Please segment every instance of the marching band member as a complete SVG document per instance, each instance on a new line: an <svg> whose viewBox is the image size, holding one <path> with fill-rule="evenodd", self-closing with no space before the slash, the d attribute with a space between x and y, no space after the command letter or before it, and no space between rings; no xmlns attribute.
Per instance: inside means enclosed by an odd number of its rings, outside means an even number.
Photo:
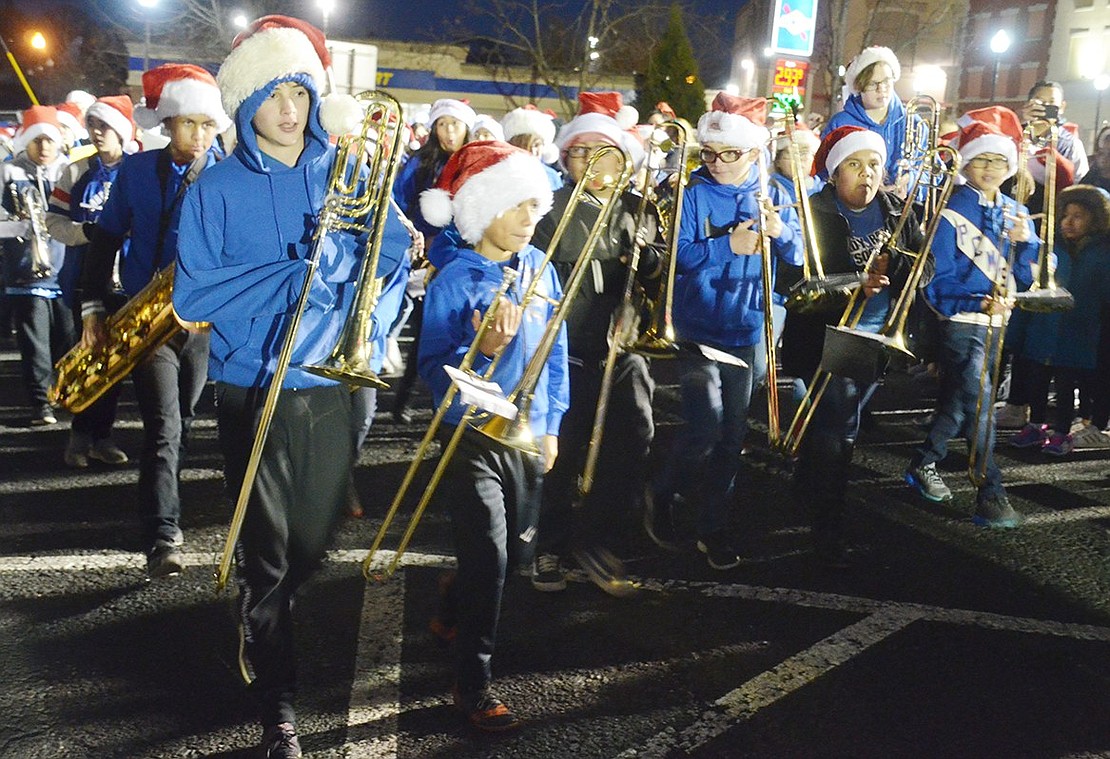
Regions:
<svg viewBox="0 0 1110 759"><path fill-rule="evenodd" d="M1009 304L995 295L997 286L1006 294L1015 285L1026 290L1033 281L1033 268L1040 246L1026 208L1002 193L999 187L1017 171L1020 134L1017 116L1007 109L996 107L992 122L974 121L961 129L958 137L964 183L953 192L931 247L936 272L923 294L940 319L939 365L941 381L935 415L924 443L916 450L905 475L906 481L926 499L936 502L951 500L952 494L935 467L946 454L950 438L978 434L976 444L985 479L979 487L973 521L980 526L1007 528L1018 526L1022 517L1009 503L993 453L995 439L994 410L985 401L976 420L980 396L987 398L997 378L983 367L993 361L997 341L1002 339Z"/></svg>
<svg viewBox="0 0 1110 759"><path fill-rule="evenodd" d="M858 329L876 333L887 319L891 305L907 280L912 263L899 251L870 260L897 227L903 206L894 195L882 189L884 167L887 163L886 144L879 133L856 126L841 126L826 134L814 159L813 172L828 183L811 200L814 228L825 274L868 271ZM811 512L816 558L831 569L849 566L843 526L848 474L863 410L877 386L833 375L821 399L799 451L795 480L798 496ZM830 298L830 306L819 311L788 314L783 337L782 363L787 375L809 379L819 367L827 325L837 323L845 304ZM903 226L896 248L903 250L920 250L922 239L916 220L911 217Z"/></svg>
<svg viewBox="0 0 1110 759"><path fill-rule="evenodd" d="M633 246L640 246L637 277L642 286L658 280L661 267L659 222L650 203L640 229L636 226L641 197L599 177L585 187L592 201L579 203L553 257L554 267L565 285L604 201L615 193L621 193L607 226L593 251L592 268L572 304L567 320L571 402L560 431L560 456L545 479L536 559L531 582L538 591L558 591L567 587L560 559L569 554L575 535L591 544L613 535L629 515L638 515L654 432L652 405L654 386L645 357L626 351L617 355L605 427L618 433L603 436L597 486L582 509L573 508L594 424L613 319L620 319ZM621 94L613 92L580 93L580 113L563 127L557 138L562 162L575 185L583 177L591 154L603 145L625 146L629 137L614 118L621 106ZM570 183L555 193L553 208L537 225L533 243L545 251L575 192ZM596 168L600 175L616 176L621 171L616 158Z"/></svg>
<svg viewBox="0 0 1110 759"><path fill-rule="evenodd" d="M71 313L62 300L58 276L64 262L65 248L61 242L50 237L44 228L36 241L27 199L45 212L52 189L67 162L61 151L63 137L55 108L46 106L34 106L24 112L21 126L14 139L15 157L0 166L0 202L4 221L0 222L0 237L3 241L3 255L5 292L11 307L20 353L22 378L31 406L31 425L49 425L57 422L48 400L54 360L62 355L74 341L74 325Z"/></svg>
<svg viewBox="0 0 1110 759"><path fill-rule="evenodd" d="M474 142L459 148L447 163L435 188L421 195L422 214L429 222L445 226L454 219L462 244L428 287L419 362L421 376L431 388L435 405L440 404L452 382L443 366L457 366L475 339L480 321L503 277L503 268L511 267L521 275L508 298L498 306L493 327L484 332L473 368L482 374L495 358L499 361L491 378L507 391L516 386L539 343L554 309L546 299L562 297L560 282L551 267L538 271L544 255L529 243L538 220L551 208L552 194L540 164L525 151L501 142ZM557 461L559 427L569 399L565 330L563 326L537 384L531 410L531 427L543 453L542 462L467 429L444 474L443 490L451 520L458 563L457 577L442 584L441 620L458 623L455 638L456 678L453 701L476 729L495 732L516 728L521 722L491 691L492 664L504 584L508 569L529 564L538 515L541 475ZM457 396L446 414L440 435L450 437L463 418L465 405ZM522 308L518 296L534 277L543 277L536 299Z"/></svg>
<svg viewBox="0 0 1110 759"><path fill-rule="evenodd" d="M753 367L763 331L764 312L758 203L782 207L787 199L776 187L769 187L769 196L761 199L758 166L770 136L765 126L766 100L741 98L719 93L710 110L699 119L697 130L704 166L693 174L683 205L679 229L674 300L674 324L682 344L679 356L684 424L664 471L647 489L648 507L645 521L649 534L661 547L674 549L675 539L671 508L675 497L700 485L700 511L697 527L698 546L713 569L724 570L738 566L741 560L727 533L753 385ZM765 233L775 258L800 266L802 260L801 236L796 213L789 207L780 214L767 207Z"/></svg>
<svg viewBox="0 0 1110 759"><path fill-rule="evenodd" d="M319 219L335 152L324 124L335 134L345 134L362 120L361 108L351 97L327 93L330 59L322 32L300 19L267 15L253 22L237 37L217 76L225 108L234 115L239 141L233 154L204 174L184 203L173 303L183 319L211 321L211 377L216 383L217 421L227 484L233 494L242 486L258 420L304 278L313 229L306 229L306 219ZM366 237L346 232L328 234L294 346L236 549L244 675L254 672L250 687L259 704L264 757L301 757L294 708L296 683L293 611L295 593L319 567L343 511L352 451L351 392L344 385L299 368L325 359L339 334L354 298ZM383 248L377 275L397 280L405 242ZM383 335L397 312L373 315L375 337ZM408 237L396 217L389 217L397 239Z"/></svg>
<svg viewBox="0 0 1110 759"><path fill-rule="evenodd" d="M95 351L106 345L105 317L113 290L113 269L119 252L119 273L124 294L131 298L176 258L178 225L185 191L205 168L217 162L211 146L217 134L231 124L220 103L220 93L212 76L201 67L185 64L165 64L143 74L145 124L160 119L171 141L165 148L125 157L81 263L80 287L82 294L83 343ZM154 579L179 574L182 569L179 482L180 469L195 408L206 381L208 338L207 332L182 332L135 367L132 376L145 433L138 488L142 543L147 553L147 576Z"/></svg>
<svg viewBox="0 0 1110 759"><path fill-rule="evenodd" d="M552 191L557 191L564 183L562 175L549 164L556 160L558 150L554 145L556 130L553 117L530 104L507 112L500 122L507 142L530 152L540 160L551 182Z"/></svg>

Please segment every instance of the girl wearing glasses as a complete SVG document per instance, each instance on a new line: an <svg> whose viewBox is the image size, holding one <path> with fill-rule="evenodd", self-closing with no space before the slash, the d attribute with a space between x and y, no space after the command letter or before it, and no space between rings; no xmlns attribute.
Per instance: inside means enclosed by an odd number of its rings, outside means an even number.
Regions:
<svg viewBox="0 0 1110 759"><path fill-rule="evenodd" d="M840 126L858 126L878 133L886 143L885 186L889 189L894 185L899 175L899 166L907 125L920 120L917 115L910 116L895 91L894 85L900 79L901 67L893 51L886 47L872 46L866 48L849 63L844 75L845 85L843 110L831 117L822 134L823 138Z"/></svg>
<svg viewBox="0 0 1110 759"><path fill-rule="evenodd" d="M664 473L649 488L647 527L652 538L663 547L675 543L671 509L678 493L701 505L697 523L698 546L713 569L726 570L741 564L739 555L729 539L729 520L753 384L753 370L764 327L763 274L760 233L761 202L765 204L763 233L774 257L796 266L802 262L801 236L796 212L788 206L777 212L768 206L782 207L790 201L777 185L762 189L756 161L763 160L770 135L764 125L767 100L742 98L720 93L696 127L704 166L693 173L685 198L680 221L674 299L674 323L681 342L680 377L684 425Z"/></svg>

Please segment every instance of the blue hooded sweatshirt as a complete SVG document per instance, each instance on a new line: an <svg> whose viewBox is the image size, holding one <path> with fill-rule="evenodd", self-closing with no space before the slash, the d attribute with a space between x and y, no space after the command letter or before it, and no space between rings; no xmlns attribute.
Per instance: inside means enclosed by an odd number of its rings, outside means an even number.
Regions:
<svg viewBox="0 0 1110 759"><path fill-rule="evenodd" d="M514 268L520 275L507 296L517 304L544 257L543 252L529 245L507 262L492 261L468 247L460 247L427 288L419 347L419 373L432 390L434 404L438 407L451 384L445 365L458 367L476 335L471 322L474 310L484 315L501 283L505 266ZM534 436L558 435L562 418L569 406L569 385L566 328L564 324L538 381L531 408L530 423ZM535 298L525 313L516 336L504 350L491 378L508 394L515 388L538 345L555 308L543 298ZM562 298L562 288L553 267L547 266L537 294L557 299ZM457 394L445 417L448 423L458 425L466 408ZM472 369L483 376L492 360L478 352Z"/></svg>
<svg viewBox="0 0 1110 759"><path fill-rule="evenodd" d="M859 126L875 132L882 136L887 148L886 175L885 182L891 185L898 175L898 163L901 156L905 136L907 112L904 105L898 97L892 97L889 103L887 117L881 125L868 116L862 102L861 95L856 93L851 95L845 103L844 109L831 117L822 133L822 139L835 129L842 126ZM920 122L920 117L915 115L914 119Z"/></svg>
<svg viewBox="0 0 1110 759"><path fill-rule="evenodd" d="M675 326L680 339L724 349L756 345L762 337L763 323L762 261L760 255L735 255L729 245L729 231L741 222L759 217L756 198L759 186L757 169L753 166L749 177L740 186L719 184L704 167L697 170L684 196L679 232L673 312ZM779 212L784 226L781 236L771 240L771 254L787 263L798 266L802 263L801 235L796 212L788 207ZM777 185L770 184L769 193L774 206L789 204L789 199Z"/></svg>
<svg viewBox="0 0 1110 759"><path fill-rule="evenodd" d="M179 249L173 298L176 311L185 320L211 322L209 378L244 387L268 386L307 272L306 263L335 152L319 120L317 92L308 75L296 74L273 80L245 100L235 115L239 141L231 157L204 171L185 197L179 233ZM336 342L354 297L366 239L346 231L327 234L294 346L292 362L282 387L303 388L336 383L299 368L326 359ZM254 114L276 85L292 80L308 89L311 99L304 149L293 168L261 152L252 123ZM407 279L397 274L411 239L391 209L382 243L377 275L396 288ZM397 312L383 313L379 307L373 315L373 340L380 345ZM385 293L380 303L400 302Z"/></svg>

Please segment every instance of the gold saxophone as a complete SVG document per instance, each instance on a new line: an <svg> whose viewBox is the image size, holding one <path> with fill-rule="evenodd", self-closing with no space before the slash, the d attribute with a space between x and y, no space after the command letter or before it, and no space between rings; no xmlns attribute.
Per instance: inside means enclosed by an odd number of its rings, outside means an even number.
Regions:
<svg viewBox="0 0 1110 759"><path fill-rule="evenodd" d="M110 388L128 375L137 364L171 339L182 329L203 329L206 324L181 321L173 311L172 300L174 263L155 274L149 283L106 321L107 340L103 349L92 349L80 343L61 358L55 366L56 379L48 394L49 403L64 408L75 414L85 410Z"/></svg>

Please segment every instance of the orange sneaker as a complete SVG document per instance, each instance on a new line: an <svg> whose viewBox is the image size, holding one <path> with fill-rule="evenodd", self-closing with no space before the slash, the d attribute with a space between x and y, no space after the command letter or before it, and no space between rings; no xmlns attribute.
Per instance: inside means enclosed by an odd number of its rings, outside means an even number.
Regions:
<svg viewBox="0 0 1110 759"><path fill-rule="evenodd" d="M488 688L469 694L460 694L456 687L453 691L454 704L467 718L471 725L484 732L504 732L516 729L522 725L522 721L515 715L496 697L491 694Z"/></svg>

